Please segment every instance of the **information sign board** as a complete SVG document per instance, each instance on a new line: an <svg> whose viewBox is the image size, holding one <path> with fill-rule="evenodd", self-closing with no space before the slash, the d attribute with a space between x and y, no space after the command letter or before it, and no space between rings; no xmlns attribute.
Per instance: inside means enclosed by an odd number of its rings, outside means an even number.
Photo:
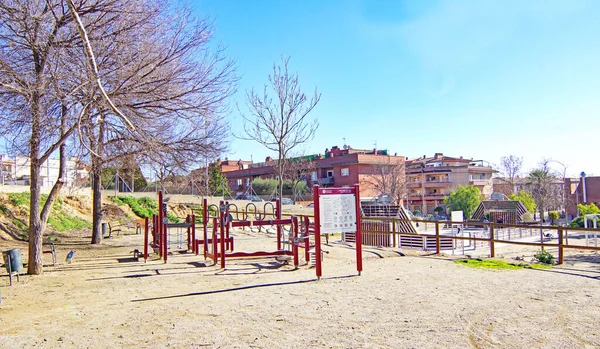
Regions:
<svg viewBox="0 0 600 349"><path fill-rule="evenodd" d="M325 234L343 232L356 232L357 228L356 211L356 199L353 188L337 188L327 189L320 189L319 202L320 228L321 233Z"/></svg>

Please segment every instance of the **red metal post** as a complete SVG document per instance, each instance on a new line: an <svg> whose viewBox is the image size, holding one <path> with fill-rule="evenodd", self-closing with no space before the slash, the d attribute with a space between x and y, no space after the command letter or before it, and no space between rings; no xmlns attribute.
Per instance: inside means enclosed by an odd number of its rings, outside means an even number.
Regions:
<svg viewBox="0 0 600 349"><path fill-rule="evenodd" d="M192 240L192 252L198 254L196 240L196 223L195 214L192 214L191 217L192 224L191 228Z"/></svg>
<svg viewBox="0 0 600 349"><path fill-rule="evenodd" d="M361 275L362 269L362 237L361 226L360 203L360 191L359 184L355 184L355 189L356 211L356 249L357 267L358 275Z"/></svg>
<svg viewBox="0 0 600 349"><path fill-rule="evenodd" d="M203 247L204 253L204 258L206 259L208 248L207 244L208 242L208 207L207 200L208 199L204 198L203 203L203 208L202 219L203 223L204 239L204 249Z"/></svg>
<svg viewBox="0 0 600 349"><path fill-rule="evenodd" d="M278 251L282 249L282 243L281 239L282 237L281 230L281 226L279 223L277 226L277 249ZM281 204L281 200L278 198L276 201L276 219L281 219L281 213L282 209Z"/></svg>
<svg viewBox="0 0 600 349"><path fill-rule="evenodd" d="M186 229L187 233L187 250L191 250L192 249L191 244L191 227L188 226ZM190 223L190 215L187 215L186 218L186 223Z"/></svg>
<svg viewBox="0 0 600 349"><path fill-rule="evenodd" d="M222 269L226 268L225 267L225 231L224 222L225 212L224 212L220 210L220 223L219 221L220 234L219 238L220 244L220 250L221 256L220 264ZM214 240L213 243L215 243Z"/></svg>
<svg viewBox="0 0 600 349"><path fill-rule="evenodd" d="M320 190L318 185L314 185L313 188L314 210L315 226L314 225L315 241L315 252L316 274L317 278L320 280L322 273L321 249L320 240L320 228L319 205L319 190Z"/></svg>
<svg viewBox="0 0 600 349"><path fill-rule="evenodd" d="M162 227L163 221L163 216L164 214L162 206L163 204L163 200L162 191L158 191L158 201L159 209L157 226L159 245L159 256L162 258L164 250L163 249L163 231Z"/></svg>
<svg viewBox="0 0 600 349"><path fill-rule="evenodd" d="M145 218L144 229L144 262L146 262L148 257L148 247L149 243L148 239L149 231L149 221L148 217Z"/></svg>
<svg viewBox="0 0 600 349"><path fill-rule="evenodd" d="M213 260L214 264L216 264L218 260L218 256L217 233L218 226L219 228L218 218L214 218L213 221L213 233L211 245L212 245L213 255Z"/></svg>
<svg viewBox="0 0 600 349"><path fill-rule="evenodd" d="M169 245L168 236L168 228L166 223L163 223L162 228L163 226L163 241L164 249L163 256L165 264L167 262L168 250L168 243ZM165 220L167 219L165 218L164 218Z"/></svg>
<svg viewBox="0 0 600 349"><path fill-rule="evenodd" d="M229 209L229 205L227 201L225 204L226 205L226 209L224 219L226 223L225 226L225 242L226 250L230 252L233 248L230 243L229 236L230 238L230 233L231 223L229 220L230 213Z"/></svg>
<svg viewBox="0 0 600 349"><path fill-rule="evenodd" d="M293 234L292 249L294 261L294 266L297 268L299 264L299 260L298 245L299 242L298 237L298 227L299 229L298 221L298 217L294 216L292 216L292 223L291 227L293 230Z"/></svg>
<svg viewBox="0 0 600 349"><path fill-rule="evenodd" d="M308 263L310 259L310 253L309 255L310 245L310 231L309 233L310 225L310 221L308 216L305 216L304 218L305 232L306 238L304 239L305 243L305 261Z"/></svg>

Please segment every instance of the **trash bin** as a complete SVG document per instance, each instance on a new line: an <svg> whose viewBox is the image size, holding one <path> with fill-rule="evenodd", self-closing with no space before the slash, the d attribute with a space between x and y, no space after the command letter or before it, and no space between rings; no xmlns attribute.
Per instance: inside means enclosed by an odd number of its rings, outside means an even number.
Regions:
<svg viewBox="0 0 600 349"><path fill-rule="evenodd" d="M107 232L107 224L108 223L105 222L101 223L102 235L103 237L106 236Z"/></svg>
<svg viewBox="0 0 600 349"><path fill-rule="evenodd" d="M6 264L6 268L8 273L18 272L23 269L22 259L21 256L20 249L14 249L3 252L4 263ZM10 270L9 267L9 258L10 260Z"/></svg>

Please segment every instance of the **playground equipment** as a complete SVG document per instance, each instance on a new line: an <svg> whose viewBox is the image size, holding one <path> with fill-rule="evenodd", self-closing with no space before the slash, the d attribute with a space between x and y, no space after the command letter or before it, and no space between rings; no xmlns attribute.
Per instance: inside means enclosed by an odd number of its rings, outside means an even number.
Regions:
<svg viewBox="0 0 600 349"><path fill-rule="evenodd" d="M149 247L152 247L166 263L168 259L169 244L176 243L178 249L182 249L184 241L187 244L185 251L192 250L193 244L195 240L195 215L187 215L185 223L169 223L167 217L167 206L163 199L163 193L159 190L158 195L159 215L153 215L152 220L152 242L148 240L149 226L147 217L144 222L144 261L147 262ZM186 229L186 235L183 234L183 229ZM175 229L175 234L172 234L172 229ZM175 240L171 239L174 235Z"/></svg>
<svg viewBox="0 0 600 349"><path fill-rule="evenodd" d="M204 199L203 212L203 227L204 239L195 239L194 248L195 253L199 254L201 244L203 248L204 259L212 259L215 264L220 263L220 268L225 268L227 258L286 256L293 258L295 267L299 266L298 248L301 246L305 248L311 244L303 243L309 239L308 235L300 237L298 236L299 228L298 218L294 216L284 219L281 214L281 203L277 200L274 206L271 202L266 202L261 213L253 202L248 204L242 212L236 205L221 201L219 206L213 205L208 205L207 199ZM259 229L264 226L277 226L277 245L275 251L234 252L234 239L230 234L231 228L259 227ZM209 224L212 220L212 232L209 237ZM236 218L240 218L241 213L241 220L234 221L232 212L236 214ZM251 213L249 209L252 205L255 211ZM272 214L268 213L268 207L272 208ZM283 229L285 225L289 226L288 230ZM267 219L270 214L273 219ZM253 220L248 219L252 214ZM230 210L235 207L235 211Z"/></svg>
<svg viewBox="0 0 600 349"><path fill-rule="evenodd" d="M344 230L356 234L357 269L360 276L362 269L362 253L359 190L358 185L350 188L315 188L315 222L311 223L309 217L298 217L293 215L288 218L282 218L281 201L265 203L262 211L258 211L255 203L248 203L244 210L240 210L236 205L221 201L219 205L208 205L208 199L203 200L201 225L203 234L201 238L196 238L196 215L188 215L185 223L168 223L167 218L167 208L163 198L162 190L158 192L159 212L152 217L151 243L149 239L150 226L148 218L144 222L144 262L148 257L148 250L151 246L166 263L168 259L168 248L170 243L177 243L178 248L183 248L183 242L187 242L186 251L190 250L198 256L200 252L200 244L205 259L212 259L215 265L225 268L227 258L266 257L279 257L286 263L292 259L295 267L299 266L299 248L304 248L304 256L307 263L314 258L317 276L320 280L322 273L322 257L325 252L321 250L321 242L320 235ZM258 227L259 231L262 226L276 226L276 249L272 251L258 251L242 252L234 251L234 237L229 233L232 228ZM168 232L170 228L187 229L187 240L180 229L175 235ZM175 236L175 241L169 238ZM238 220L234 220L234 213ZM255 211L250 211L251 206Z"/></svg>

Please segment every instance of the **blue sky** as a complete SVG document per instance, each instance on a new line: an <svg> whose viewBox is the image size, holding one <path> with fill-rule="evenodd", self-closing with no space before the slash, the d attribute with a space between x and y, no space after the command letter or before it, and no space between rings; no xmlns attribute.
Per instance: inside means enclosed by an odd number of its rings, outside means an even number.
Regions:
<svg viewBox="0 0 600 349"><path fill-rule="evenodd" d="M243 106L245 91L252 88L262 89L274 63L279 62L281 55L291 56L290 69L298 73L304 90L310 95L316 86L323 97L311 116L319 121L320 126L313 140L302 149L305 154L320 153L334 145L342 146L345 142L355 148L379 148L411 158L441 152L447 155L486 160L499 165L500 157L512 154L523 156L526 172L544 158L555 159L567 165L567 173L575 177L582 171L600 176L598 150L600 95L600 1L433 0L425 1L260 1L189 0L197 15L210 17L215 23L214 39L226 47L226 54L236 60L241 79L238 92L232 101ZM228 158L260 161L273 154L257 143L232 138ZM234 135L242 132L240 113L233 106L229 119Z"/></svg>

